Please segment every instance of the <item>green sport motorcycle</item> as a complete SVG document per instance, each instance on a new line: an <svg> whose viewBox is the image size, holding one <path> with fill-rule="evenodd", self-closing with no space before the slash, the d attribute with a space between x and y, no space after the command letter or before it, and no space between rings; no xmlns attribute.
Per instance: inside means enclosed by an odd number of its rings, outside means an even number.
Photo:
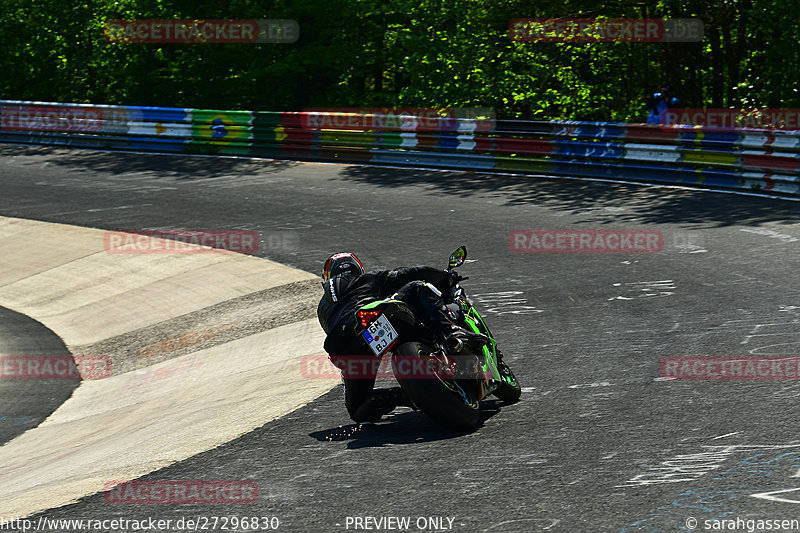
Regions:
<svg viewBox="0 0 800 533"><path fill-rule="evenodd" d="M486 345L464 345L456 354L449 354L444 341L416 317L406 302L390 299L373 302L356 311L357 327L362 338L376 356L391 356L393 375L415 406L440 423L454 430L468 431L478 426L480 415L480 402L491 394L505 402L517 402L522 391L514 373L500 357L496 342L489 329L458 282L465 279L452 271L466 262L467 248L461 245L450 257L447 269L455 281L448 295L442 295L451 318L457 324L465 329L485 335L490 342Z"/></svg>

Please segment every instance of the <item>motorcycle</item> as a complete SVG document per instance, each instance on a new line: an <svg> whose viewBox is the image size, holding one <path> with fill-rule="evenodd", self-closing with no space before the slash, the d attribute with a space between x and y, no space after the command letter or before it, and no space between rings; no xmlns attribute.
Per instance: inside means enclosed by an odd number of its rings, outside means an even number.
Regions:
<svg viewBox="0 0 800 533"><path fill-rule="evenodd" d="M464 345L456 354L449 354L444 339L418 319L407 303L391 298L370 303L356 310L357 324L361 327L360 336L377 357L391 356L392 370L395 378L408 395L413 404L433 419L445 426L458 431L470 431L478 426L480 415L480 403L491 394L507 403L519 401L521 388L513 372L506 363L498 358L499 350L490 330L460 285L460 281L467 279L453 272L465 262L467 255L466 246L461 246L450 256L447 269L453 281L449 294L442 295L452 320L464 329L485 335L489 342L480 346Z"/></svg>

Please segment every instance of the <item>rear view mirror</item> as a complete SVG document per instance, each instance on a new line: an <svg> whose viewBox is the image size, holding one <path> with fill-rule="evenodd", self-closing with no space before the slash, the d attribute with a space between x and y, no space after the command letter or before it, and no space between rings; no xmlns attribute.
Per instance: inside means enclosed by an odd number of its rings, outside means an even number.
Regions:
<svg viewBox="0 0 800 533"><path fill-rule="evenodd" d="M457 250L453 252L449 259L448 270L453 269L463 264L467 256L467 250L465 246L460 246Z"/></svg>

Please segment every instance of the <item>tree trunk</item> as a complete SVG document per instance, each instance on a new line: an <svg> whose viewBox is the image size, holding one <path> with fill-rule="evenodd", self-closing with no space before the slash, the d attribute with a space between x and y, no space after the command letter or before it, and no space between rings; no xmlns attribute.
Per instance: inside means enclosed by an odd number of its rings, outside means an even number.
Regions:
<svg viewBox="0 0 800 533"><path fill-rule="evenodd" d="M711 96L711 106L716 108L723 107L723 62L719 32L715 24L711 24L707 27L709 40L711 45L711 75L712 79Z"/></svg>

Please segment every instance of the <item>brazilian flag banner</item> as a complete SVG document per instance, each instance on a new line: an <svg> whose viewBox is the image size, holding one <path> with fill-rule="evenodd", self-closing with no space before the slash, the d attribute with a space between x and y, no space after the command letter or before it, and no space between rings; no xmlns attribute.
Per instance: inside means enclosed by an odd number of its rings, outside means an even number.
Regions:
<svg viewBox="0 0 800 533"><path fill-rule="evenodd" d="M194 109L192 116L192 152L248 155L252 144L252 133L253 113L248 111L202 110Z"/></svg>

